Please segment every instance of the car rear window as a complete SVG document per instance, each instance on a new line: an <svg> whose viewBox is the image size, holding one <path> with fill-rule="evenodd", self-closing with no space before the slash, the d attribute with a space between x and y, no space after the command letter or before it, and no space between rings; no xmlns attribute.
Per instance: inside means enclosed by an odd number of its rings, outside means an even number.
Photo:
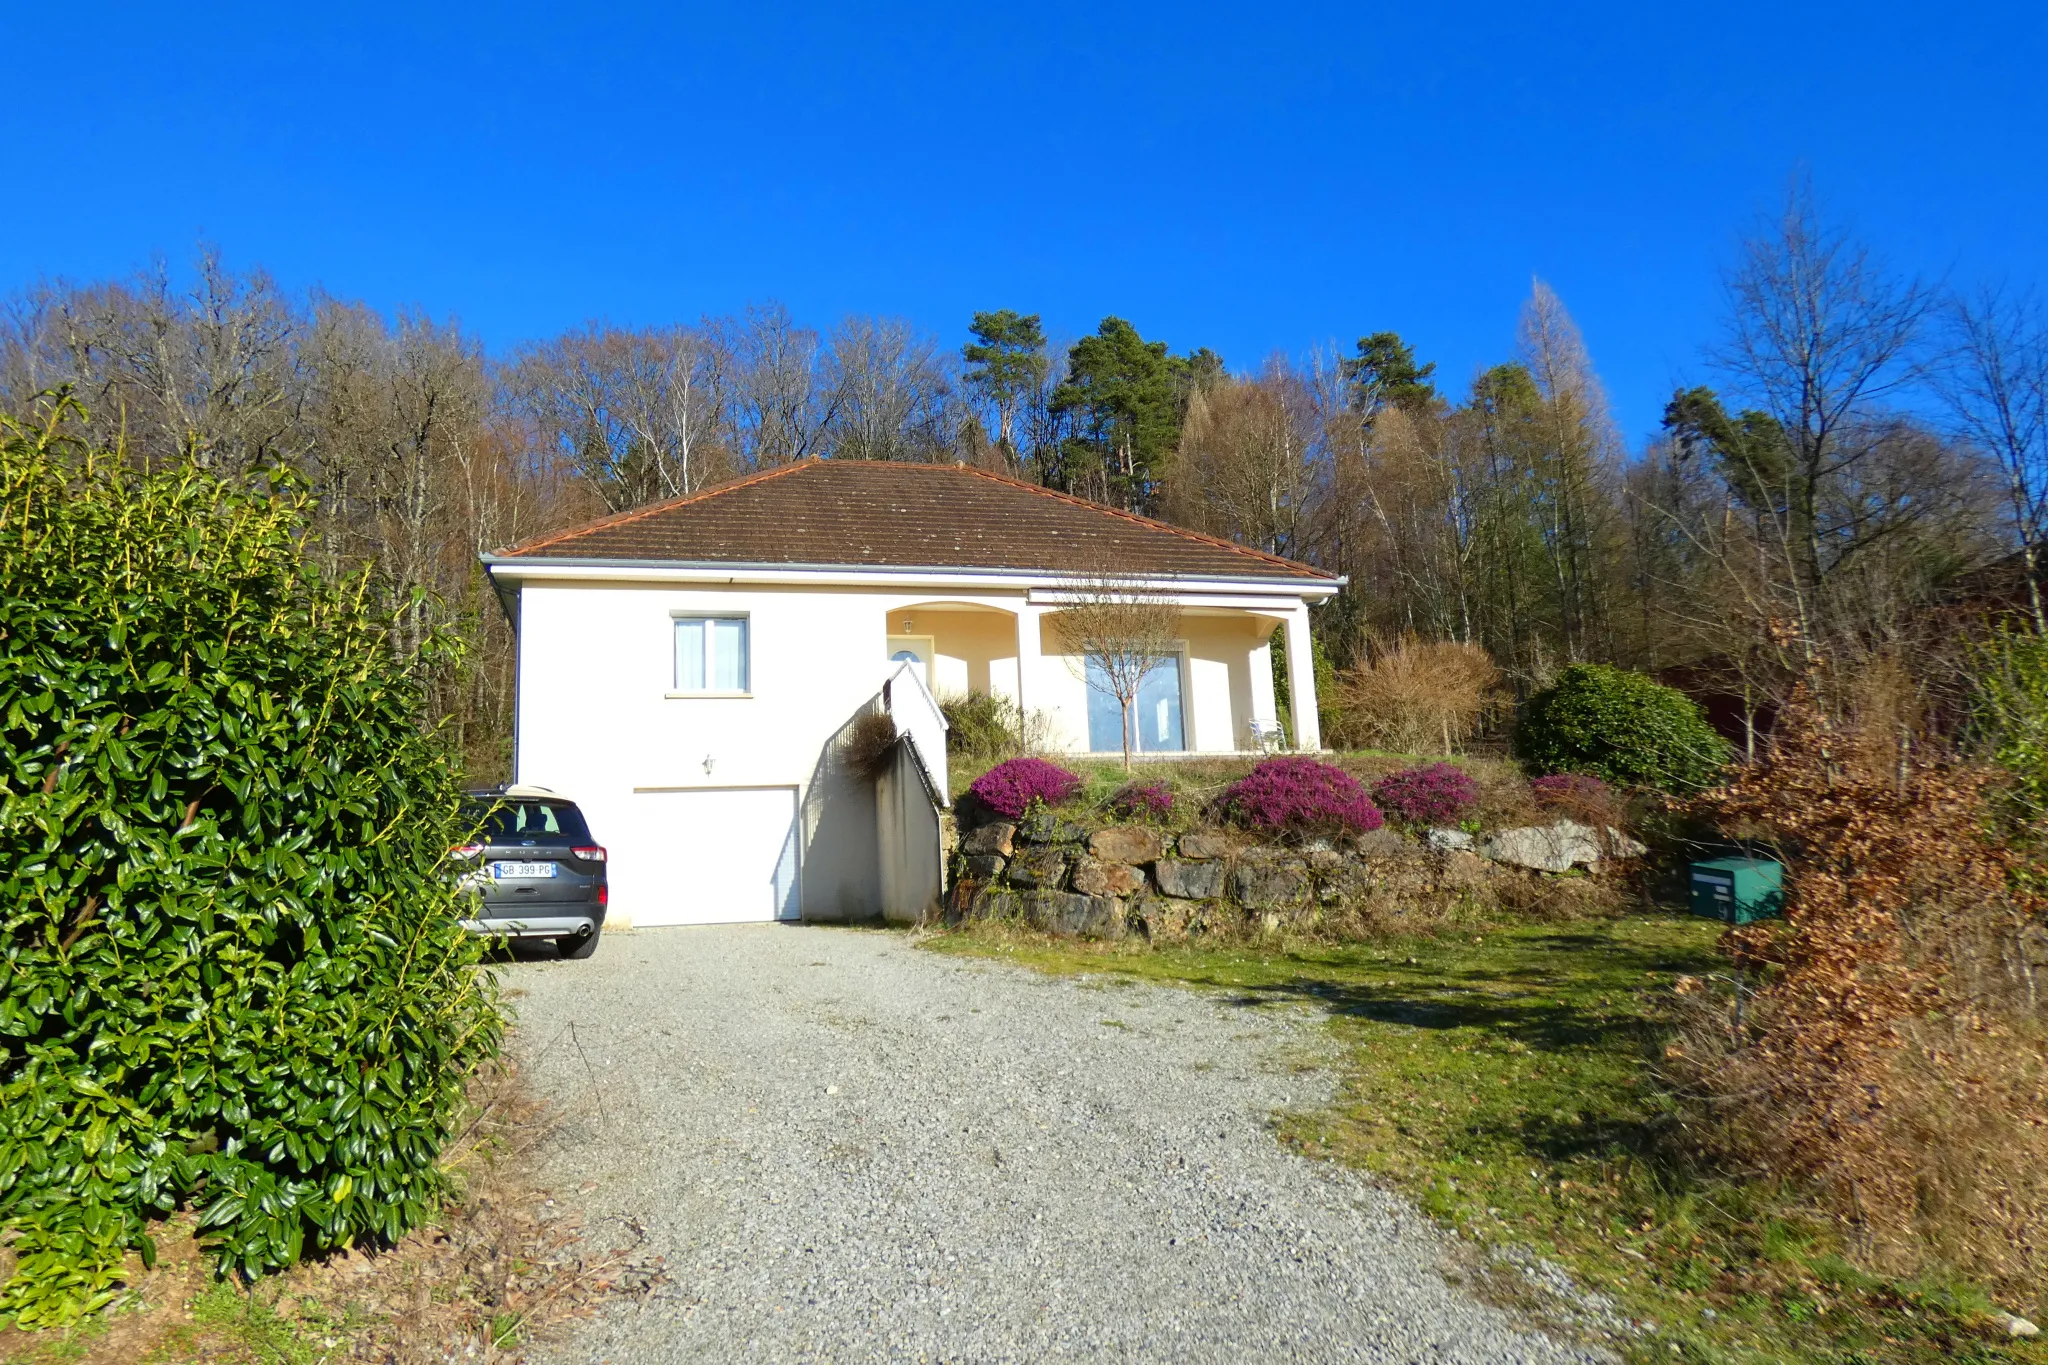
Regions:
<svg viewBox="0 0 2048 1365"><path fill-rule="evenodd" d="M489 843L510 839L557 838L573 844L589 844L593 841L579 809L573 805L533 800L507 799L494 808L476 807L473 812L481 820L481 831Z"/></svg>

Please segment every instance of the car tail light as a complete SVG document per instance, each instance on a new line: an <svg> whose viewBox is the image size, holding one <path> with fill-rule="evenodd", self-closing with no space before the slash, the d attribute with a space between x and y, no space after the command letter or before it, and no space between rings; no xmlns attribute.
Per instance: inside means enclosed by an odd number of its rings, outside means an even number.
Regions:
<svg viewBox="0 0 2048 1365"><path fill-rule="evenodd" d="M606 908L608 905L608 885L601 883L597 890L596 903L599 908Z"/></svg>
<svg viewBox="0 0 2048 1365"><path fill-rule="evenodd" d="M452 847L449 852L452 857L468 859L477 857L483 853L485 845L478 843L470 843Z"/></svg>
<svg viewBox="0 0 2048 1365"><path fill-rule="evenodd" d="M574 856L585 861L604 863L607 858L606 849L600 846L584 846L572 848L572 852Z"/></svg>

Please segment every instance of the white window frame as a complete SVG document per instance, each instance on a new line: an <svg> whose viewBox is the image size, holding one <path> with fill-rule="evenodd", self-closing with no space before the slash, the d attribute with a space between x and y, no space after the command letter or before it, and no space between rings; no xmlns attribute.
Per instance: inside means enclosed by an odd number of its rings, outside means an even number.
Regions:
<svg viewBox="0 0 2048 1365"><path fill-rule="evenodd" d="M750 613L677 609L670 612L671 625L669 648L671 683L665 696L669 698L748 698L753 696L752 630ZM738 621L743 623L744 646L743 673L746 685L738 690L708 688L684 689L677 676L676 637L683 623L696 623L704 629L704 659L706 680L716 676L715 633L709 628L713 621Z"/></svg>
<svg viewBox="0 0 2048 1365"><path fill-rule="evenodd" d="M1189 645L1187 640L1176 638L1169 651L1174 655L1180 688L1183 748L1176 750L1144 750L1138 747L1132 750L1133 756L1147 755L1178 756L1195 754L1194 715ZM1086 748L1082 752L1092 757L1121 755L1120 748L1109 750ZM1082 654L1082 661L1084 694L1103 694L1086 681L1087 655ZM1083 722L1084 728L1088 720L1084 709Z"/></svg>

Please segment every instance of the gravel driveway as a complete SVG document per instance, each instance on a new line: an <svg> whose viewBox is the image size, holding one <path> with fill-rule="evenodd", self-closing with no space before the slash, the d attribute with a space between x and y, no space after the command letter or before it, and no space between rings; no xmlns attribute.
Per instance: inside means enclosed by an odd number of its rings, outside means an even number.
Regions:
<svg viewBox="0 0 2048 1365"><path fill-rule="evenodd" d="M652 1298L617 1306L543 1353L559 1362L879 1361L1543 1361L1600 1358L1526 1328L1443 1280L1448 1245L1425 1219L1347 1170L1291 1155L1270 1134L1271 1113L1328 1100L1327 1037L1312 1016L1294 1007L1244 1008L1219 995L1095 979L1066 979L918 950L902 934L769 925L611 934L589 962L519 961L505 971L521 1020L513 1041L537 1087L570 1110L543 1173L557 1190L575 1190L599 1236L605 1219L639 1220L672 1277Z"/></svg>

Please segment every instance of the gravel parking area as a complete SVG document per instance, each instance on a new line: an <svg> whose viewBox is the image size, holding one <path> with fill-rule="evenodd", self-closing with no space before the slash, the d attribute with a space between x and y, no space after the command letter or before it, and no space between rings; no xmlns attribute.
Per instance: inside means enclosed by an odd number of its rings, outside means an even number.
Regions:
<svg viewBox="0 0 2048 1365"><path fill-rule="evenodd" d="M1449 1246L1421 1215L1347 1170L1289 1154L1269 1131L1274 1110L1322 1104L1331 1092L1324 1030L1300 1007L1245 1008L1217 995L1098 979L1065 979L917 950L903 934L768 925L612 934L589 962L519 961L505 971L521 1019L513 1041L538 1089L570 1111L543 1172L557 1190L579 1190L588 1221L638 1220L672 1278L654 1297L616 1307L539 1354L557 1362L888 1361L1557 1361L1605 1358L1530 1329L1444 1280Z"/></svg>

